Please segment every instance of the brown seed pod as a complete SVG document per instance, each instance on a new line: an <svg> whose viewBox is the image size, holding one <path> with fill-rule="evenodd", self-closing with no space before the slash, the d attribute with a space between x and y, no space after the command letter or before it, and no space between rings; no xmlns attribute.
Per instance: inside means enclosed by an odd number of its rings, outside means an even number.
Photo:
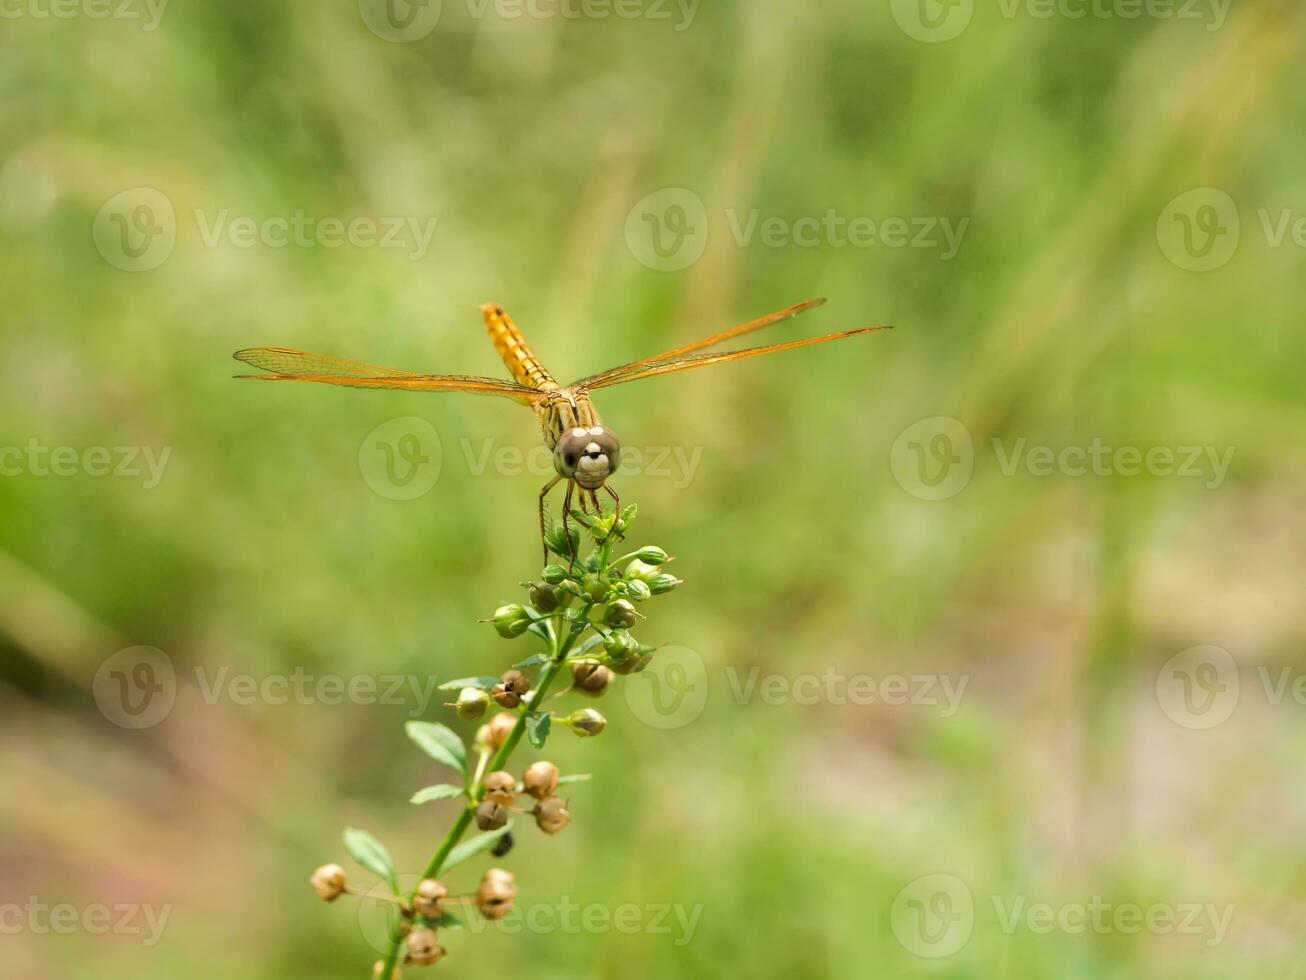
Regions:
<svg viewBox="0 0 1306 980"><path fill-rule="evenodd" d="M501 681L506 690L516 694L521 697L530 691L531 685L526 675L519 670L513 669L504 673L501 677Z"/></svg>
<svg viewBox="0 0 1306 980"><path fill-rule="evenodd" d="M475 900L479 910L485 918L493 920L501 919L510 911L517 892L515 879L511 873L503 869L494 868L487 870L475 895Z"/></svg>
<svg viewBox="0 0 1306 980"><path fill-rule="evenodd" d="M407 951L407 962L417 965L427 965L434 964L445 955L445 951L438 943L436 931L428 928L419 928L412 931L408 936L406 941Z"/></svg>
<svg viewBox="0 0 1306 980"><path fill-rule="evenodd" d="M475 817L478 827L484 831L497 830L505 826L508 820L508 810L502 805L492 800L485 800L478 805L475 812Z"/></svg>
<svg viewBox="0 0 1306 980"><path fill-rule="evenodd" d="M547 834L554 835L562 831L570 823L571 815L566 805L560 798L554 797L540 802L533 811L538 827Z"/></svg>
<svg viewBox="0 0 1306 980"><path fill-rule="evenodd" d="M609 668L593 661L579 661L571 665L574 686L583 693L593 696L603 693L611 681L613 674Z"/></svg>
<svg viewBox="0 0 1306 980"><path fill-rule="evenodd" d="M312 885L319 897L328 902L333 901L345 892L346 882L345 870L340 866L335 864L329 864L318 868L313 874L311 880Z"/></svg>
<svg viewBox="0 0 1306 980"><path fill-rule="evenodd" d="M513 714L506 712L500 712L493 717L488 724L488 731L487 736L490 746L496 750L502 747L517 724L517 717Z"/></svg>
<svg viewBox="0 0 1306 980"><path fill-rule="evenodd" d="M523 783L525 791L530 795L538 800L543 800L556 794L560 773L558 767L549 761L537 761L527 768L523 775Z"/></svg>
<svg viewBox="0 0 1306 980"><path fill-rule="evenodd" d="M521 701L520 695L508 689L502 682L492 687L491 696L496 703L501 707L505 709L514 709L520 705Z"/></svg>
<svg viewBox="0 0 1306 980"><path fill-rule="evenodd" d="M443 904L449 893L447 887L439 881L432 879L425 879L419 884L413 899L413 907L417 914L428 918L439 919L443 913Z"/></svg>
<svg viewBox="0 0 1306 980"><path fill-rule="evenodd" d="M516 779L510 772L500 770L489 774L485 777L483 782L485 799L492 801L506 807L512 806L516 798Z"/></svg>

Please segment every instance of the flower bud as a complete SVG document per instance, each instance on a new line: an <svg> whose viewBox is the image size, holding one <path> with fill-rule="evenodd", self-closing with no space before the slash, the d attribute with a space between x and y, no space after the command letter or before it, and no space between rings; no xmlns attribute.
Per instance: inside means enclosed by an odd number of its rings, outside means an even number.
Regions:
<svg viewBox="0 0 1306 980"><path fill-rule="evenodd" d="M537 761L528 767L523 774L523 785L526 792L538 800L543 800L554 795L557 789L560 773L558 767L549 761Z"/></svg>
<svg viewBox="0 0 1306 980"><path fill-rule="evenodd" d="M491 850L491 854L496 857L502 857L508 854L514 848L515 842L512 833L504 833L494 843Z"/></svg>
<svg viewBox="0 0 1306 980"><path fill-rule="evenodd" d="M344 869L336 864L329 864L316 869L311 878L311 883L318 896L328 902L335 901L346 889L346 878Z"/></svg>
<svg viewBox="0 0 1306 980"><path fill-rule="evenodd" d="M561 557L572 558L576 556L579 550L580 536L579 530L573 527L563 528L561 523L553 523L548 530L545 538L548 549Z"/></svg>
<svg viewBox="0 0 1306 980"><path fill-rule="evenodd" d="M661 565L667 561L669 557L666 551L659 547L655 546L645 546L636 553L637 558L648 565L655 566Z"/></svg>
<svg viewBox="0 0 1306 980"><path fill-rule="evenodd" d="M554 835L562 831L570 823L571 815L566 805L560 798L553 797L538 803L533 812L536 819L537 826L547 834Z"/></svg>
<svg viewBox="0 0 1306 980"><path fill-rule="evenodd" d="M618 664L627 660L637 651L638 643L628 631L618 629L610 631L604 638L603 643L604 649L610 662Z"/></svg>
<svg viewBox="0 0 1306 980"><path fill-rule="evenodd" d="M633 601L638 602L645 601L653 596L650 586L643 580L635 579L626 583L627 593Z"/></svg>
<svg viewBox="0 0 1306 980"><path fill-rule="evenodd" d="M635 558L627 564L622 575L626 581L646 581L653 576L661 574L655 566Z"/></svg>
<svg viewBox="0 0 1306 980"><path fill-rule="evenodd" d="M445 955L445 950L438 944L436 931L428 928L418 928L409 933L406 941L407 953L407 962L417 965L432 965Z"/></svg>
<svg viewBox="0 0 1306 980"><path fill-rule="evenodd" d="M457 700L454 705L460 718L468 720L475 720L483 716L491 698L484 690L468 687L462 689Z"/></svg>
<svg viewBox="0 0 1306 980"><path fill-rule="evenodd" d="M603 693L612 679L612 671L594 661L578 661L571 664L574 688L584 693L596 696Z"/></svg>
<svg viewBox="0 0 1306 980"><path fill-rule="evenodd" d="M504 745L517 723L517 718L514 714L507 712L498 712L490 721L488 725L487 739L489 746L496 750Z"/></svg>
<svg viewBox="0 0 1306 980"><path fill-rule="evenodd" d="M496 610L492 620L499 635L505 638L514 638L523 634L532 623L521 605L513 603L502 606Z"/></svg>
<svg viewBox="0 0 1306 980"><path fill-rule="evenodd" d="M529 595L534 608L542 613L548 613L557 609L560 604L558 592L554 586L547 583L537 583L531 587Z"/></svg>
<svg viewBox="0 0 1306 980"><path fill-rule="evenodd" d="M492 689L491 695L496 704L505 709L515 709L521 702L521 697L517 694L507 689L503 683L498 683Z"/></svg>
<svg viewBox="0 0 1306 980"><path fill-rule="evenodd" d="M637 614L632 603L624 599L617 599L607 605L604 616L605 622L614 627L629 627L634 624L637 618Z"/></svg>
<svg viewBox="0 0 1306 980"><path fill-rule="evenodd" d="M611 668L614 673L624 676L640 673L650 664L653 658L651 653L641 653L636 656L632 656L622 662L613 664Z"/></svg>
<svg viewBox="0 0 1306 980"><path fill-rule="evenodd" d="M509 871L493 868L486 871L475 895L475 899L478 909L485 918L495 920L503 918L511 909L517 891L514 877Z"/></svg>
<svg viewBox="0 0 1306 980"><path fill-rule="evenodd" d="M607 597L610 587L609 582L597 575L590 574L586 576L582 584L582 592L591 602L601 602Z"/></svg>
<svg viewBox="0 0 1306 980"><path fill-rule="evenodd" d="M597 736L605 729L607 722L603 715L593 708L577 709L565 718L559 720L569 727L577 735L583 737Z"/></svg>
<svg viewBox="0 0 1306 980"><path fill-rule="evenodd" d="M491 831L500 829L507 824L508 812L505 806L492 800L488 799L480 803L475 810L475 817L478 827L483 831Z"/></svg>
<svg viewBox="0 0 1306 980"><path fill-rule="evenodd" d="M432 879L425 879L419 883L413 901L413 907L416 913L421 916L438 920L443 914L443 904L449 893L447 887L439 881Z"/></svg>
<svg viewBox="0 0 1306 980"><path fill-rule="evenodd" d="M562 566L554 564L550 564L543 569L542 578L545 583L552 585L559 585L568 579L569 575L567 569Z"/></svg>
<svg viewBox="0 0 1306 980"><path fill-rule="evenodd" d="M648 584L653 595L660 595L671 591L679 585L684 583L683 581L670 574L659 574L648 579Z"/></svg>
<svg viewBox="0 0 1306 980"><path fill-rule="evenodd" d="M483 783L485 799L500 804L504 807L510 807L516 799L516 779L511 773L500 770L489 774L485 777Z"/></svg>

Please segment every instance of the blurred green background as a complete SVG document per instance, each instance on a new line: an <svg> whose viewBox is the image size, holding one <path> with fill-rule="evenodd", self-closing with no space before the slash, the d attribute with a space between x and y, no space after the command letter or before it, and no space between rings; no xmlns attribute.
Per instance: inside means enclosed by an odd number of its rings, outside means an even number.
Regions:
<svg viewBox="0 0 1306 980"><path fill-rule="evenodd" d="M766 342L883 322L895 332L600 392L605 421L646 458L615 485L642 508L634 542L662 544L688 584L652 605L642 637L688 649L606 695L607 733L591 741L556 733L546 755L595 779L572 792L573 826L554 839L523 825L509 865L538 924L447 934L444 970L466 977L1294 977L1302 974L1306 898L1303 532L1306 19L1297 3L857 2L573 3L173 2L6 0L0 25L0 465L0 973L7 978L364 978L372 958L367 906L317 903L306 883L315 864L344 859L340 829L360 825L384 839L405 872L421 869L453 815L452 804L410 807L407 796L443 775L404 739L404 720L449 716L417 697L240 698L232 678L415 680L496 673L529 651L475 624L539 570L534 505L545 472L515 464L539 440L530 414L505 400L232 382L234 349L277 343L421 371L504 375L480 322L480 303L502 302L563 382L819 294L831 304L763 335ZM136 717L113 707L142 645L162 651L153 677L172 697ZM1071 447L1174 451L1082 473ZM97 904L139 910L104 936L85 915ZM633 930L593 925L627 903L639 907ZM562 927L563 903L597 911L590 927ZM473 887L486 858L450 875L455 891ZM73 909L61 929L33 904ZM168 917L152 937L141 907ZM1111 908L1100 928L1076 909Z"/></svg>

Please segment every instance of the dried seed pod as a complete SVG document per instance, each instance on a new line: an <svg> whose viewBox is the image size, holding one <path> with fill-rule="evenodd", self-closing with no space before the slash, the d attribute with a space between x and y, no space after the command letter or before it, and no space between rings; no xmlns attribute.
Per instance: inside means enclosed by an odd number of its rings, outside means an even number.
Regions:
<svg viewBox="0 0 1306 980"><path fill-rule="evenodd" d="M413 906L415 911L422 916L438 920L443 914L443 904L449 893L447 887L439 881L432 879L425 879L419 884L413 899Z"/></svg>
<svg viewBox="0 0 1306 980"><path fill-rule="evenodd" d="M560 773L558 767L549 761L537 761L527 768L523 775L523 785L526 792L538 800L544 800L556 794Z"/></svg>
<svg viewBox="0 0 1306 980"><path fill-rule="evenodd" d="M476 823L481 830L486 831L498 830L507 824L508 816L508 810L503 805L492 800L485 800L478 805L475 812Z"/></svg>
<svg viewBox="0 0 1306 980"><path fill-rule="evenodd" d="M516 798L516 779L512 774L506 771L497 771L489 774L485 777L483 782L485 799L500 804L505 807L511 806Z"/></svg>
<svg viewBox="0 0 1306 980"><path fill-rule="evenodd" d="M496 750L504 745L517 723L517 716L507 712L500 712L491 719L488 725L487 739L490 746Z"/></svg>
<svg viewBox="0 0 1306 980"><path fill-rule="evenodd" d="M503 869L494 868L487 870L475 895L475 900L479 910L485 918L493 920L501 919L510 911L517 892L515 879L511 873Z"/></svg>
<svg viewBox="0 0 1306 980"><path fill-rule="evenodd" d="M496 857L502 857L508 854L513 848L515 844L515 839L511 833L505 833L495 841L490 853Z"/></svg>
<svg viewBox="0 0 1306 980"><path fill-rule="evenodd" d="M445 950L439 945L435 930L427 928L418 928L409 933L406 941L407 951L407 962L417 965L432 965L445 955Z"/></svg>
<svg viewBox="0 0 1306 980"><path fill-rule="evenodd" d="M345 892L346 878L344 869L340 866L335 864L329 864L316 869L311 878L312 885L319 897L328 902L333 901Z"/></svg>
<svg viewBox="0 0 1306 980"><path fill-rule="evenodd" d="M505 672L500 679L505 689L514 693L521 697L530 691L531 685L526 675L519 670L512 669Z"/></svg>
<svg viewBox="0 0 1306 980"><path fill-rule="evenodd" d="M554 835L562 831L570 823L571 815L566 805L560 798L554 797L540 802L533 811L538 827L547 834Z"/></svg>
<svg viewBox="0 0 1306 980"><path fill-rule="evenodd" d="M491 696L498 705L502 708L511 710L519 706L521 702L521 697L512 691L508 690L503 683L497 683L492 689Z"/></svg>
<svg viewBox="0 0 1306 980"><path fill-rule="evenodd" d="M601 695L609 684L613 675L610 669L594 661L580 661L572 664L571 669L574 687L583 693L593 696Z"/></svg>

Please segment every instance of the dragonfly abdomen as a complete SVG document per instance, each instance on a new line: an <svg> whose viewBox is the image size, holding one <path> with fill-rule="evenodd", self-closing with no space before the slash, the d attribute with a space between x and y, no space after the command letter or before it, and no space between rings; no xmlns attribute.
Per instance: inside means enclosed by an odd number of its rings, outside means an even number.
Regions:
<svg viewBox="0 0 1306 980"><path fill-rule="evenodd" d="M484 304L482 310L487 330L496 349L516 382L541 390L554 390L560 386L537 358L521 332L502 307L496 304Z"/></svg>

